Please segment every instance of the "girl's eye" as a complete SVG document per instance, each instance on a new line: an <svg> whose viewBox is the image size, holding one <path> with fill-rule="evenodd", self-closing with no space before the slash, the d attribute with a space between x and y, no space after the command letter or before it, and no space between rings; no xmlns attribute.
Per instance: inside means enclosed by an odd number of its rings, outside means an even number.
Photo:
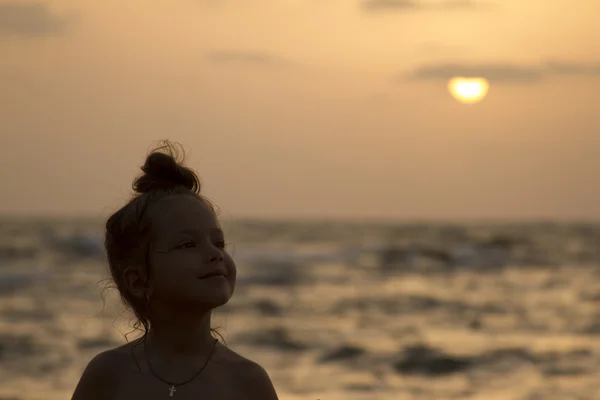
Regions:
<svg viewBox="0 0 600 400"><path fill-rule="evenodd" d="M196 247L196 243L192 241L187 241L183 243L182 243L177 246L177 248L192 248Z"/></svg>
<svg viewBox="0 0 600 400"><path fill-rule="evenodd" d="M177 249L188 248L193 248L197 247L197 246L196 242L192 241L186 241L176 246ZM225 249L227 244L223 241L219 241L214 243L216 247L217 247L221 249Z"/></svg>

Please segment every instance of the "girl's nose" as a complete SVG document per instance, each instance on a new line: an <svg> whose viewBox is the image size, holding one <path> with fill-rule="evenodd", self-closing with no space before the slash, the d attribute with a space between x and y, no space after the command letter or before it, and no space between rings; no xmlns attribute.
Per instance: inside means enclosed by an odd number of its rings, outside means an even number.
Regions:
<svg viewBox="0 0 600 400"><path fill-rule="evenodd" d="M224 257L223 258L223 253L217 248L213 246L210 250L211 251L209 259L210 263L223 261Z"/></svg>
<svg viewBox="0 0 600 400"><path fill-rule="evenodd" d="M222 261L223 259L223 255L221 254L217 255L216 255L210 258L210 262Z"/></svg>

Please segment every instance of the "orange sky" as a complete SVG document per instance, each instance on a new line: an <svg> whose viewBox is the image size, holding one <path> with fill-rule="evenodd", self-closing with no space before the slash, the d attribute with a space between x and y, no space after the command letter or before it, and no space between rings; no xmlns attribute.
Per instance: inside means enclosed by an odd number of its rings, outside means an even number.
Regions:
<svg viewBox="0 0 600 400"><path fill-rule="evenodd" d="M595 0L498 0L494 1L358 0L105 0L96 2L0 0L0 149L2 190L0 214L48 214L105 216L122 204L150 146L162 137L181 142L187 150L189 163L200 173L208 196L232 217L334 217L419 219L506 218L600 218L600 55L599 2ZM475 106L460 105L447 94L446 82L454 74L478 74L491 80L487 99Z"/></svg>

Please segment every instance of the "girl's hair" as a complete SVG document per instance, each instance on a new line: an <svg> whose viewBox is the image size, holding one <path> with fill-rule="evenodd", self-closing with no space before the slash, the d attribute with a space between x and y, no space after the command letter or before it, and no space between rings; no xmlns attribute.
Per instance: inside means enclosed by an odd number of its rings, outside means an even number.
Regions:
<svg viewBox="0 0 600 400"><path fill-rule="evenodd" d="M105 246L111 279L119 292L123 305L134 313L135 321L133 325L134 331L141 331L142 335L137 341L142 342L146 338L152 323L150 304L146 297L139 299L130 292L125 281L125 272L128 267L136 266L141 267L145 279L151 278L151 271L149 263L149 256L151 249L151 235L152 221L147 211L150 207L166 197L177 195L186 195L193 196L206 203L212 210L216 212L214 207L209 200L200 194L201 185L198 177L193 170L184 166L184 150L179 144L180 152L176 146L168 140L163 140L147 157L142 168L143 174L137 177L133 182L134 193L131 199L121 208L108 218L105 229ZM210 329L213 333L224 339L216 330Z"/></svg>

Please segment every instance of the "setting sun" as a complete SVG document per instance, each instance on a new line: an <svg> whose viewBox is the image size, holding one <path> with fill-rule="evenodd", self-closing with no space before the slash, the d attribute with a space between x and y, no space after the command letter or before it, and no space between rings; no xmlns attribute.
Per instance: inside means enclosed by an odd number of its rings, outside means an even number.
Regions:
<svg viewBox="0 0 600 400"><path fill-rule="evenodd" d="M488 92L489 84L487 80L483 78L475 78L455 77L450 80L448 84L449 91L454 98L463 103L468 104L473 104L482 100Z"/></svg>

